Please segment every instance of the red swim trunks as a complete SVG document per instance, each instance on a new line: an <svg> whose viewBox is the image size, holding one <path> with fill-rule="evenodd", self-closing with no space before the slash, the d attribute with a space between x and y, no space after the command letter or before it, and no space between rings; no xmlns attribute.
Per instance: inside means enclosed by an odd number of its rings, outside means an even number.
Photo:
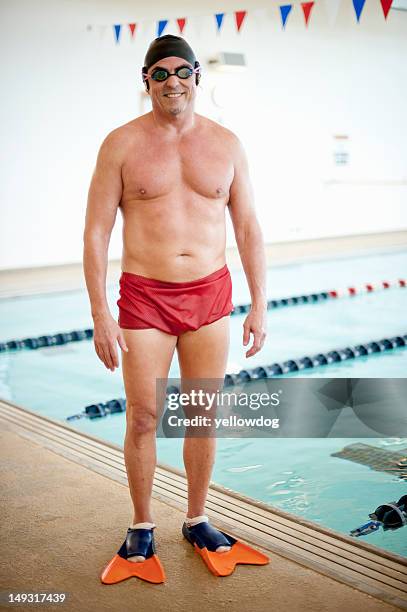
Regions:
<svg viewBox="0 0 407 612"><path fill-rule="evenodd" d="M222 268L202 278L187 282L169 282L157 280L126 272L122 272L120 279L120 297L117 303L119 307L119 327L126 329L141 329L154 328L159 329L169 334L177 336L187 331L194 331L231 313L233 306L231 299L232 295L232 284L229 270L226 264Z"/></svg>

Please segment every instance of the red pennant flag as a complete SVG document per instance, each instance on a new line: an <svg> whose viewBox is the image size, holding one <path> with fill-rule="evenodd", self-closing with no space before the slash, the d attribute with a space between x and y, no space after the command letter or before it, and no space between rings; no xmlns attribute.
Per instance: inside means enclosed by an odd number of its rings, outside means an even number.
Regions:
<svg viewBox="0 0 407 612"><path fill-rule="evenodd" d="M136 23L129 23L128 25L130 30L131 36L131 38L134 38L135 29L136 27Z"/></svg>
<svg viewBox="0 0 407 612"><path fill-rule="evenodd" d="M301 5L304 14L305 22L306 26L308 26L308 22L312 8L313 8L314 2L302 2Z"/></svg>
<svg viewBox="0 0 407 612"><path fill-rule="evenodd" d="M235 11L235 18L237 30L239 32L247 13L247 11Z"/></svg>
<svg viewBox="0 0 407 612"><path fill-rule="evenodd" d="M387 16L390 9L392 5L393 0L380 0L381 2L382 7L385 19L387 19Z"/></svg>
<svg viewBox="0 0 407 612"><path fill-rule="evenodd" d="M181 18L177 19L177 22L180 33L182 34L186 23L186 19L184 18Z"/></svg>

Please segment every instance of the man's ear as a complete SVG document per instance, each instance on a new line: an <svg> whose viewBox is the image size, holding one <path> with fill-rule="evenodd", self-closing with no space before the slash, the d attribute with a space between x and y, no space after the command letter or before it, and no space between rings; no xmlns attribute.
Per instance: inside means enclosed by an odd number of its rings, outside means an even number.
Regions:
<svg viewBox="0 0 407 612"><path fill-rule="evenodd" d="M144 73L147 73L147 68L144 66L143 65L142 72L142 79L145 86L146 92L149 93L149 85L148 78L146 78L144 77Z"/></svg>

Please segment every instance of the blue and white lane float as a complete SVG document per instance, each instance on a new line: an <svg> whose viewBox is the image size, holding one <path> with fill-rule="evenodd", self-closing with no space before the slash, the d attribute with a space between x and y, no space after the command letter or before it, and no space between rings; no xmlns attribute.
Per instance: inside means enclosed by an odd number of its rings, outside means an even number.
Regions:
<svg viewBox="0 0 407 612"><path fill-rule="evenodd" d="M244 369L235 374L225 374L224 386L229 387L261 379L268 379L298 371L329 365L343 361L363 357L368 357L381 352L386 352L400 348L407 347L407 334L392 337L340 349L336 349L315 355L302 357L298 359L291 359L280 363ZM104 403L93 404L85 407L84 411L78 414L67 417L67 420L73 420L85 417L94 418L102 417L114 413L126 411L126 399L120 398ZM181 392L177 386L171 385L166 389L167 394Z"/></svg>
<svg viewBox="0 0 407 612"><path fill-rule="evenodd" d="M381 290L387 290L391 288L406 288L407 281L403 279L399 279L396 281L384 281L375 284L369 283L359 287L351 286L344 288L285 298L269 300L267 303L268 310L304 304L309 304L322 303L332 299L337 299L347 297L353 297ZM93 338L93 329L89 328L84 330L76 330L68 332L63 332L51 335L43 335L39 337L12 340L5 342L0 342L0 353L10 351L14 351L24 349L29 349L33 350L46 347L63 345L68 343L91 339ZM248 313L251 307L250 303L235 306L231 314L233 316L244 314Z"/></svg>

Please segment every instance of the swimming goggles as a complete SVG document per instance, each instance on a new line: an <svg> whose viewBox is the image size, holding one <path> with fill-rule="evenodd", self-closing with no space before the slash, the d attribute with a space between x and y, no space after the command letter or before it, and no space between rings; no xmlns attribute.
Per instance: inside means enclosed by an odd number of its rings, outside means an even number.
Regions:
<svg viewBox="0 0 407 612"><path fill-rule="evenodd" d="M162 82L168 79L169 77L174 75L181 79L187 79L191 77L195 73L200 73L200 67L193 69L188 66L180 66L172 73L165 69L161 68L154 70L152 74L143 73L144 78L151 78L156 81Z"/></svg>

